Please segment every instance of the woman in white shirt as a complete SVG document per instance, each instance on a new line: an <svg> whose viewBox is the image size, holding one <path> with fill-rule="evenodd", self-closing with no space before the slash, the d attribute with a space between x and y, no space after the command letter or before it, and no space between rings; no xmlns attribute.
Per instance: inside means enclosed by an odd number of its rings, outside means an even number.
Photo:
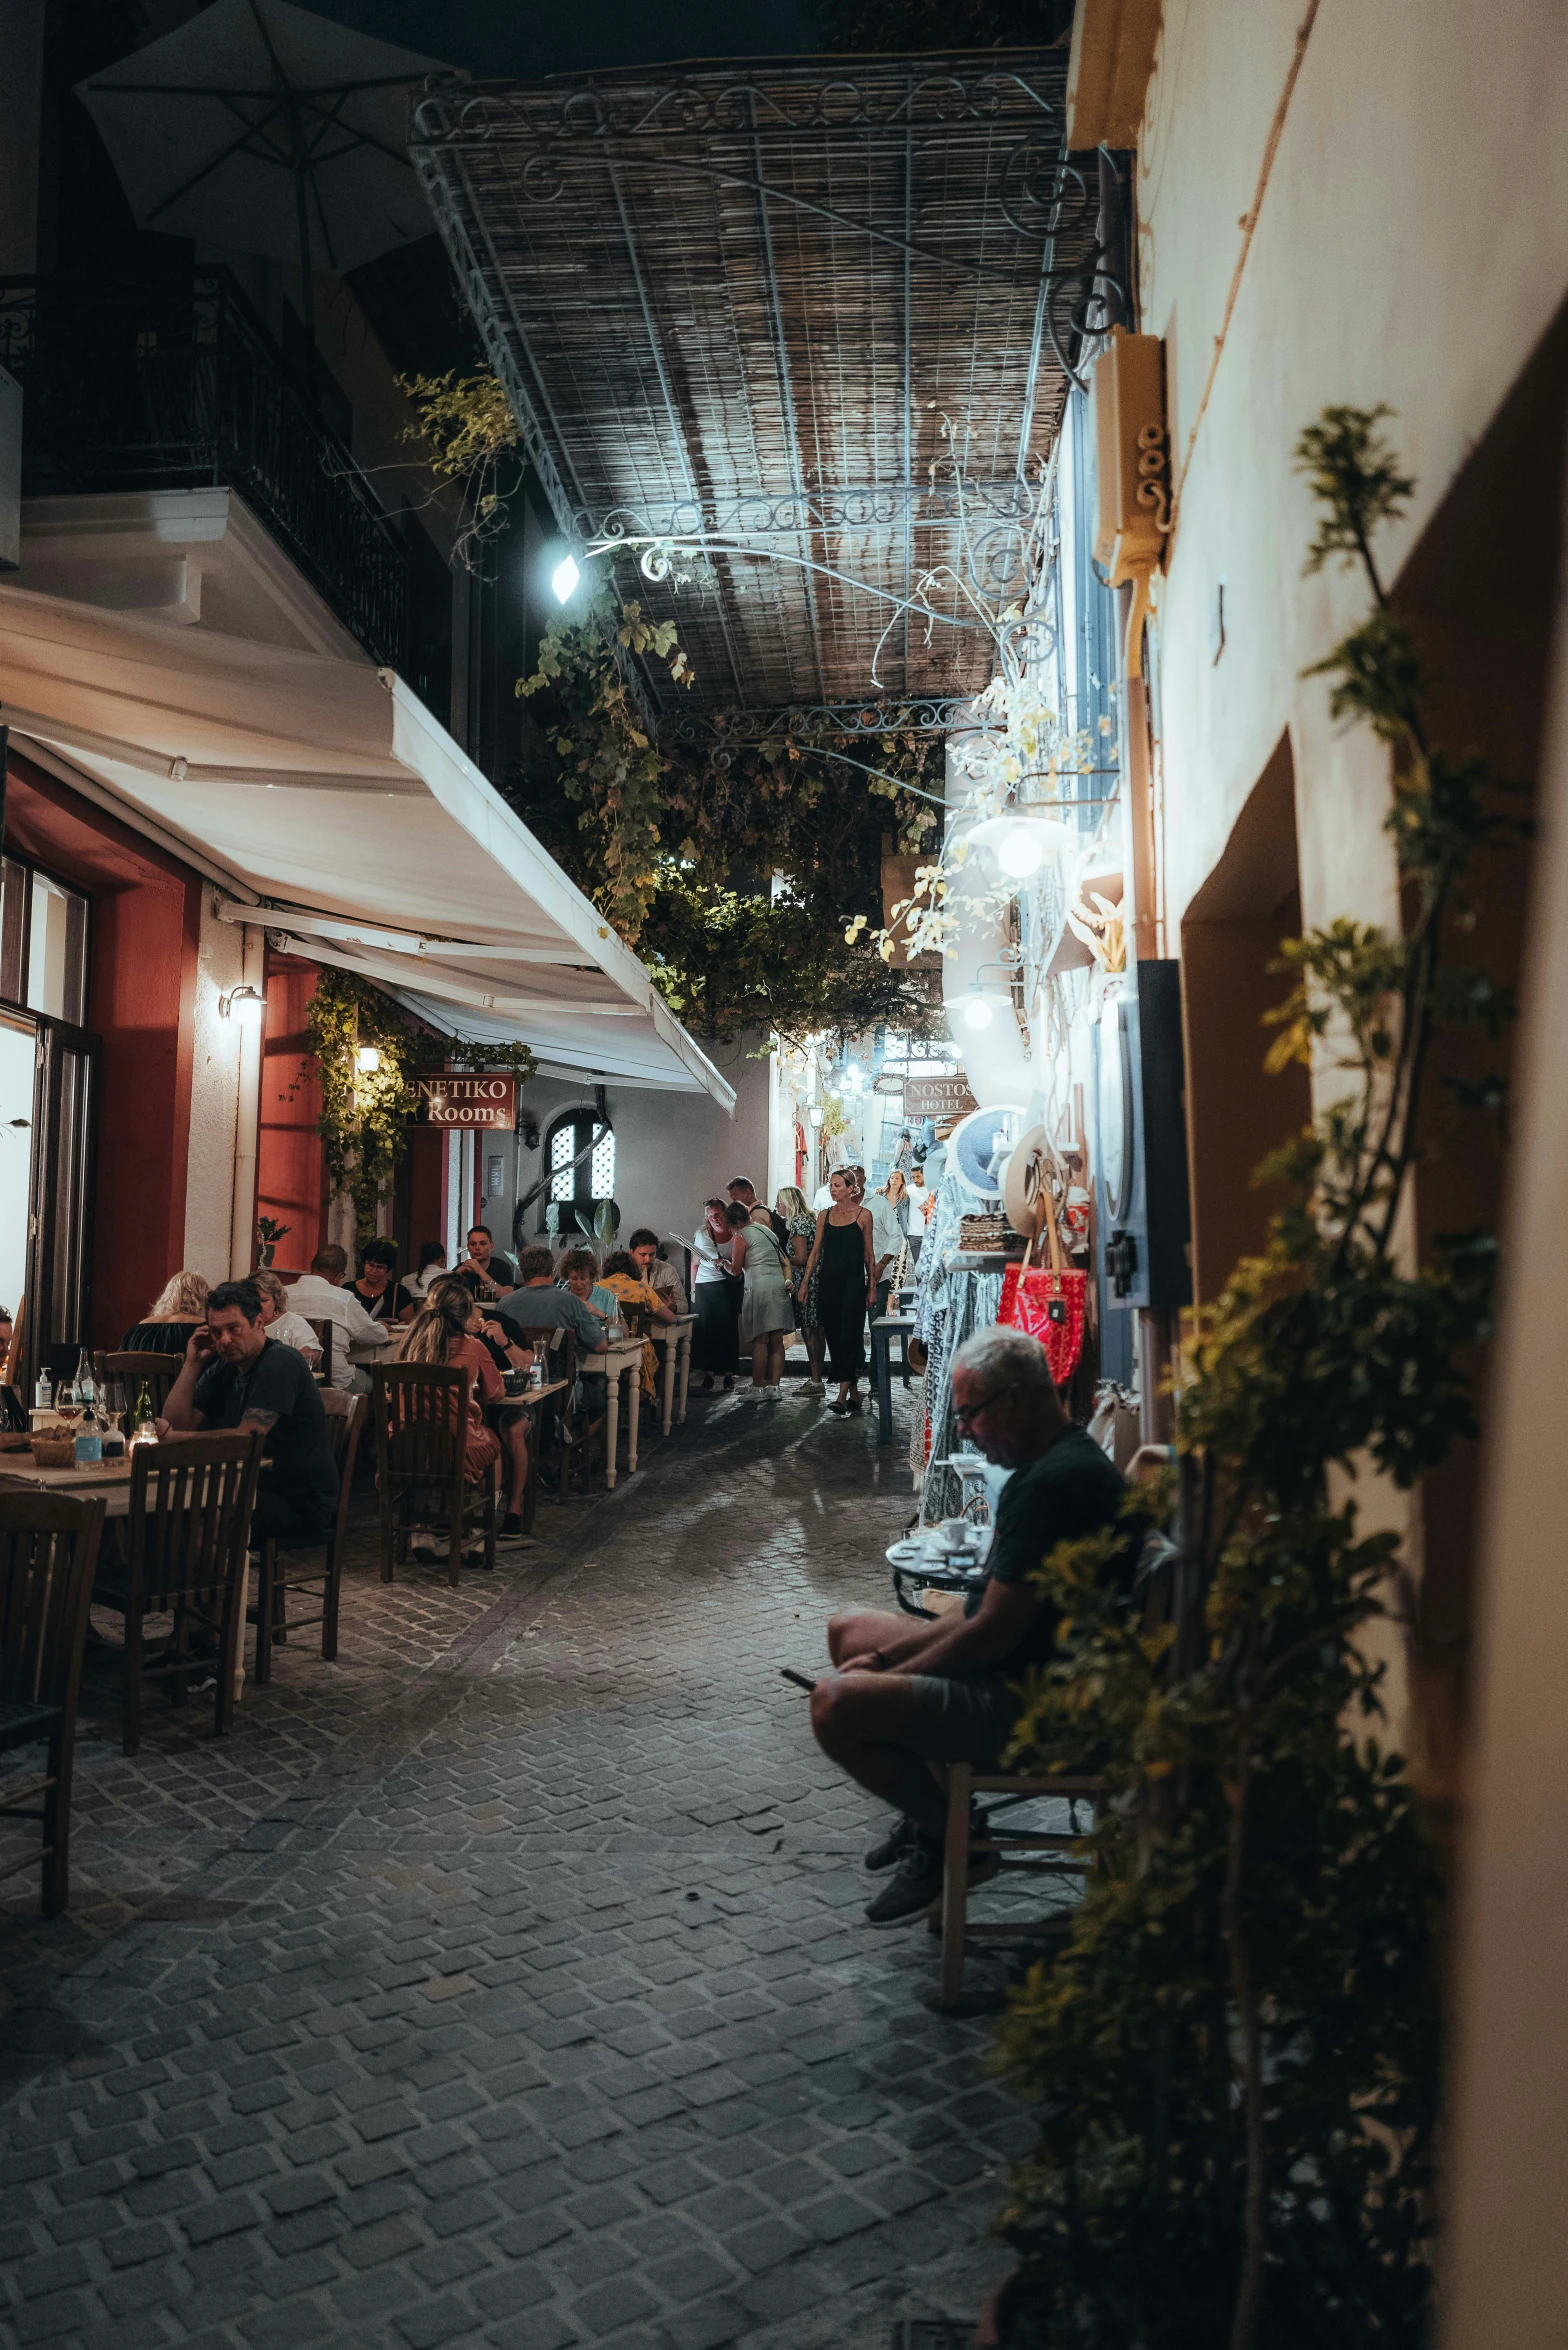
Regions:
<svg viewBox="0 0 1568 2350"><path fill-rule="evenodd" d="M269 1269L262 1269L251 1275L261 1296L261 1321L269 1337L300 1352L313 1372L319 1367L322 1351L317 1333L306 1319L290 1309L286 1289L280 1277Z"/></svg>
<svg viewBox="0 0 1568 2350"><path fill-rule="evenodd" d="M718 1375L726 1392L733 1387L739 1347L738 1329L742 1286L731 1265L733 1232L726 1202L713 1197L704 1203L704 1220L693 1238L693 1302L697 1320L693 1335L692 1368L701 1374L701 1391L710 1392Z"/></svg>

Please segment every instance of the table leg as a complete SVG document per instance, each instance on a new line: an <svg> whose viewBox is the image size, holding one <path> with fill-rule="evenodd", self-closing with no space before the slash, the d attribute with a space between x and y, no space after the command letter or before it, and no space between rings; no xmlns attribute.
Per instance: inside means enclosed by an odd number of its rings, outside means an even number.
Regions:
<svg viewBox="0 0 1568 2350"><path fill-rule="evenodd" d="M887 1331L874 1329L872 1333L872 1347L877 1393L878 1425L878 1442L884 1444L892 1442L892 1415L890 1335Z"/></svg>
<svg viewBox="0 0 1568 2350"><path fill-rule="evenodd" d="M680 1338L680 1374L678 1420L683 1425L687 1418L687 1407L694 1332L692 1327L682 1331Z"/></svg>
<svg viewBox="0 0 1568 2350"><path fill-rule="evenodd" d="M680 1344L679 1335L672 1333L666 1337L663 1350L662 1383L662 1434L667 1438L671 1432L674 1402L677 1359Z"/></svg>
<svg viewBox="0 0 1568 2350"><path fill-rule="evenodd" d="M641 1402L641 1359L630 1366L628 1396L628 1475L636 1471Z"/></svg>
<svg viewBox="0 0 1568 2350"><path fill-rule="evenodd" d="M619 1433L621 1371L610 1366L607 1382L607 1397L605 1430L606 1448L606 1490L614 1490L617 1474L617 1453Z"/></svg>

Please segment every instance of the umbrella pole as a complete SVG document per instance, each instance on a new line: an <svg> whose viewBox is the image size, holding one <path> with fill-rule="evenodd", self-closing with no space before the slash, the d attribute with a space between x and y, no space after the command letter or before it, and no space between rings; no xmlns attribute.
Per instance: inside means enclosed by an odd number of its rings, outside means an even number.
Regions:
<svg viewBox="0 0 1568 2350"><path fill-rule="evenodd" d="M297 146L293 172L301 278L302 309L307 341L307 379L309 395L313 405L319 407L318 371L320 364L317 342L313 278L306 184L306 167L299 159Z"/></svg>

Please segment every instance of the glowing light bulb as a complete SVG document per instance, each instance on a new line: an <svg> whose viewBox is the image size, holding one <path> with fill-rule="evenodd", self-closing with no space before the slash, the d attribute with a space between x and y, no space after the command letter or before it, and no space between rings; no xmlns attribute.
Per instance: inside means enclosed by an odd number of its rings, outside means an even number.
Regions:
<svg viewBox="0 0 1568 2350"><path fill-rule="evenodd" d="M1033 876L1044 862L1045 848L1039 830L1033 826L1018 823L1006 833L997 846L997 862L1001 871L1010 877L1024 879Z"/></svg>
<svg viewBox="0 0 1568 2350"><path fill-rule="evenodd" d="M556 567L552 576L552 588L559 602L563 604L570 600L578 585L581 575L575 559L568 553Z"/></svg>
<svg viewBox="0 0 1568 2350"><path fill-rule="evenodd" d="M381 1065L381 1056L378 1048L371 1046L359 1046L357 1050L357 1068L360 1073L369 1074L378 1072Z"/></svg>
<svg viewBox="0 0 1568 2350"><path fill-rule="evenodd" d="M989 1027L993 1017L992 1007L983 997L977 995L966 1004L962 1015L964 1024L970 1031L979 1032Z"/></svg>

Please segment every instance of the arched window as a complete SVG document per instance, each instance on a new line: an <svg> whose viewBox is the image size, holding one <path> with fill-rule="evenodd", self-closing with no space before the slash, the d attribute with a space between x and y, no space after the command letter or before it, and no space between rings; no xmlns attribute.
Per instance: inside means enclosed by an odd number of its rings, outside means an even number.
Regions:
<svg viewBox="0 0 1568 2350"><path fill-rule="evenodd" d="M550 1126L545 1141L545 1162L550 1177L541 1203L541 1230L544 1226L543 1207L549 1203L570 1203L591 1213L594 1204L614 1198L617 1146L612 1128L590 1108L578 1108L565 1113Z"/></svg>

